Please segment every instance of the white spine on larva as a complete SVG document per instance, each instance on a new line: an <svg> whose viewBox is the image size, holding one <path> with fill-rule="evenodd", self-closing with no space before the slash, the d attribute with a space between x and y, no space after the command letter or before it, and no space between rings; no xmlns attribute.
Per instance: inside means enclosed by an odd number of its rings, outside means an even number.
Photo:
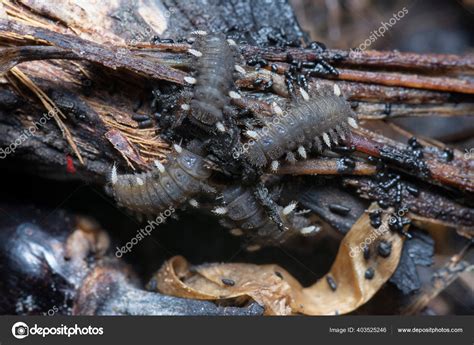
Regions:
<svg viewBox="0 0 474 345"><path fill-rule="evenodd" d="M244 75L246 74L246 73L245 69L242 66L236 65L234 67L236 71Z"/></svg>
<svg viewBox="0 0 474 345"><path fill-rule="evenodd" d="M335 83L333 88L334 90L334 95L338 97L341 96L341 91L338 85L336 84Z"/></svg>
<svg viewBox="0 0 474 345"><path fill-rule="evenodd" d="M273 112L277 115L279 116L283 115L283 111L274 101L272 104Z"/></svg>
<svg viewBox="0 0 474 345"><path fill-rule="evenodd" d="M302 88L300 88L300 92L304 100L307 101L310 99L309 94Z"/></svg>
<svg viewBox="0 0 474 345"><path fill-rule="evenodd" d="M336 129L337 131L337 132L342 140L345 141L346 137L344 132L338 125Z"/></svg>
<svg viewBox="0 0 474 345"><path fill-rule="evenodd" d="M355 128L359 128L358 127L357 123L355 119L351 117L348 117L348 123L351 127Z"/></svg>
<svg viewBox="0 0 474 345"><path fill-rule="evenodd" d="M331 144L330 139L327 133L323 133L322 136L324 141L328 147L331 147Z"/></svg>
<svg viewBox="0 0 474 345"><path fill-rule="evenodd" d="M279 166L279 162L276 160L275 160L271 162L271 169L274 173L275 172L278 170Z"/></svg>
<svg viewBox="0 0 474 345"><path fill-rule="evenodd" d="M307 157L307 154L305 148L303 146L299 146L298 148L298 152L300 156L304 159L308 158Z"/></svg>
<svg viewBox="0 0 474 345"><path fill-rule="evenodd" d="M225 132L225 127L221 122L217 122L216 125L217 130L221 132Z"/></svg>
<svg viewBox="0 0 474 345"><path fill-rule="evenodd" d="M110 176L110 177L112 184L116 184L118 180L117 169L115 163L112 168L112 170Z"/></svg>
<svg viewBox="0 0 474 345"><path fill-rule="evenodd" d="M283 207L282 213L285 217L286 216L295 210L297 203L296 202L292 202L289 204L284 208Z"/></svg>
<svg viewBox="0 0 474 345"><path fill-rule="evenodd" d="M196 31L192 31L191 34L192 35L204 36L208 34L207 33L205 30L194 30Z"/></svg>
<svg viewBox="0 0 474 345"><path fill-rule="evenodd" d="M252 244L254 245L250 245L245 248L247 252L253 252L257 251L261 249L261 246L257 244Z"/></svg>
<svg viewBox="0 0 474 345"><path fill-rule="evenodd" d="M189 50L188 48L188 53L189 53L196 57L202 57L203 54L201 54L203 53L195 49L190 48Z"/></svg>
<svg viewBox="0 0 474 345"><path fill-rule="evenodd" d="M229 96L233 99L241 99L241 95L238 93L234 91L230 91L229 94Z"/></svg>
<svg viewBox="0 0 474 345"><path fill-rule="evenodd" d="M183 150L181 146L177 144L173 144L173 146L174 150L178 153L181 153Z"/></svg>
<svg viewBox="0 0 474 345"><path fill-rule="evenodd" d="M258 133L255 131L251 130L247 130L245 133L246 136L250 138L255 139L258 137Z"/></svg>
<svg viewBox="0 0 474 345"><path fill-rule="evenodd" d="M212 210L212 212L218 215L223 215L227 213L228 211L228 209L227 208L222 206L223 207L217 207Z"/></svg>
<svg viewBox="0 0 474 345"><path fill-rule="evenodd" d="M244 234L242 230L239 228L235 228L233 229L232 229L229 231L232 235L237 236L242 236Z"/></svg>
<svg viewBox="0 0 474 345"><path fill-rule="evenodd" d="M307 235L318 232L319 230L319 228L313 225L311 226L305 227L300 229L300 233L304 235Z"/></svg>
<svg viewBox="0 0 474 345"><path fill-rule="evenodd" d="M165 168L163 164L159 161L158 160L154 160L154 164L156 167L160 172L160 173L164 173L165 172Z"/></svg>
<svg viewBox="0 0 474 345"><path fill-rule="evenodd" d="M188 77L184 77L184 81L185 81L189 84L194 84L196 83L196 79L193 77L192 77L186 76Z"/></svg>

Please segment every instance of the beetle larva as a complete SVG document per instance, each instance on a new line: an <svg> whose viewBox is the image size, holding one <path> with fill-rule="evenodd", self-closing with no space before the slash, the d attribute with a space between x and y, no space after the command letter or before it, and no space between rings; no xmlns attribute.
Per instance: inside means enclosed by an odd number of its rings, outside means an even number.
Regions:
<svg viewBox="0 0 474 345"><path fill-rule="evenodd" d="M222 193L222 199L223 205L215 208L213 212L218 215L227 217L221 223L226 227L231 228L234 233L238 230L249 235L255 235L263 243L279 243L283 242L288 238L297 233L305 235L318 231L317 227L310 224L309 220L302 216L295 214L296 203L291 203L286 207L278 206L278 213L286 229L285 231L281 231L276 224L272 221L258 201L251 189L237 185L226 188Z"/></svg>
<svg viewBox="0 0 474 345"><path fill-rule="evenodd" d="M330 147L332 142L337 143L339 139L344 140L349 133L349 126L357 127L354 114L348 102L338 96L335 88L335 94L326 95L319 98L299 101L285 113L268 120L260 130L247 131L247 135L252 139L248 148L247 154L249 162L256 167L264 167L271 161L271 166L274 171L278 168L278 159L285 154L294 157L292 151L296 149L298 153L304 160L306 156L306 149L314 148L318 151L323 151L323 143Z"/></svg>
<svg viewBox="0 0 474 345"><path fill-rule="evenodd" d="M206 127L216 126L222 130L223 109L229 102L229 97L239 97L235 91L231 91L233 84L233 71L235 67L235 60L234 53L229 43L224 35L215 33L199 37L196 43L196 49L190 49L189 52L198 57L197 62L197 77L195 80L196 85L194 90L193 97L190 103L191 111L191 118L200 124Z"/></svg>
<svg viewBox="0 0 474 345"><path fill-rule="evenodd" d="M119 205L141 214L155 214L166 209L171 206L177 207L185 201L200 191L211 174L211 170L206 167L204 158L177 145L174 145L174 152L169 155L166 165L161 164L159 161L155 161L155 168L148 172L137 174L132 174L118 175L114 165L110 176L110 180L114 197Z"/></svg>

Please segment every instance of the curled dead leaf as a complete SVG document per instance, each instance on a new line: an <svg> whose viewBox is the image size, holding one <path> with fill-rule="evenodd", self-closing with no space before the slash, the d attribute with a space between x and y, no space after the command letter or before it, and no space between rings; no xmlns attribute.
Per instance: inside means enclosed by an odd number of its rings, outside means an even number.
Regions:
<svg viewBox="0 0 474 345"><path fill-rule="evenodd" d="M328 315L349 313L370 300L391 276L397 267L403 246L403 237L388 230L389 211L382 214L382 225L376 230L371 225L368 213L363 214L341 242L337 256L329 272L314 284L305 288L289 273L278 265L259 265L238 263L220 264L208 264L191 267L183 257L177 255L166 262L153 279L159 291L165 294L196 299L219 300L241 297L251 298L264 306L266 315L285 315L294 314L317 315ZM364 255L362 250L355 249L364 247L366 244L371 256ZM378 252L381 244L391 249ZM372 205L369 211L375 210L376 206ZM365 274L368 270L374 274Z"/></svg>
<svg viewBox="0 0 474 345"><path fill-rule="evenodd" d="M245 296L251 298L265 307L267 315L286 315L291 313L290 307L292 295L291 279L298 283L292 276L277 265L265 265L261 266L250 264L207 264L191 268L186 260L181 256L176 256L167 261L157 274L156 279L158 290L163 293L181 297L212 300L227 299ZM284 274L288 281L279 277Z"/></svg>

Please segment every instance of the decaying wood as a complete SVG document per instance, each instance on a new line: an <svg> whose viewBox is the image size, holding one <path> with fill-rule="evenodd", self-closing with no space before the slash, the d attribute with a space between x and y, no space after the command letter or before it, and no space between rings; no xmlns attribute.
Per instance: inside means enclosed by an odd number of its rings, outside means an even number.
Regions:
<svg viewBox="0 0 474 345"><path fill-rule="evenodd" d="M425 287L421 293L413 297L412 301L402 309L401 313L405 315L416 315L423 311L428 305L432 301L443 291L451 285L459 276L461 274L465 272L472 272L474 266L467 261L462 259L471 245L470 243L462 249L460 253L454 254L445 265L434 272L432 281L430 286Z"/></svg>
<svg viewBox="0 0 474 345"><path fill-rule="evenodd" d="M65 36L43 28L37 28L10 22L2 22L0 26L0 32L4 40L10 44L20 45L16 50L12 47L4 48L2 69L5 71L19 63L31 60L58 58L89 61L116 70L124 70L142 77L173 82L183 85L185 73L162 64L156 63L162 59L159 54L163 54L163 48L176 50L176 60L180 61L184 58L179 56L188 45L158 46L154 52L153 57L155 61L145 59L139 56L140 50L132 50L116 47L107 47L69 35ZM402 114L418 113L417 109L421 109L421 113L427 114L440 113L445 116L469 114L472 109L472 103L461 103L456 107L447 105L435 106L426 106L414 105L410 108L410 103L428 102L431 96L431 102L438 103L447 99L439 99L437 94L424 94L425 99L415 98L420 96L415 92L412 99L406 99ZM377 90L388 91L385 86L381 86L377 84L370 89L372 96L362 96L360 85L341 84L342 90L350 95L354 87L356 100L358 93L361 99L369 97L377 97ZM455 69L459 74L459 70L469 70L469 59L446 57L450 61L449 68L445 68L448 72ZM368 103L365 107L362 103L357 110L364 117L372 105L372 114L384 118L382 107ZM277 61L283 58L280 53L268 53L268 48L257 51L254 47L252 53ZM278 93L285 95L286 91L283 79L275 80L276 76L269 75L273 82L272 88ZM262 75L254 75L250 74L236 83L240 86L246 88L251 88L251 82ZM316 58L313 53L307 53L303 48L302 57L312 60ZM459 185L467 185L468 190L473 190L468 181L455 181ZM397 85L398 89L393 91L400 93L411 94ZM29 71L32 76L47 77L35 71ZM326 85L322 80L311 80L318 85ZM291 52L295 57L299 56L295 48L291 48ZM432 59L434 64L439 63L440 55ZM469 93L469 90L460 89L455 91ZM252 111L259 111L262 107L254 107ZM362 80L366 83L373 81L369 78ZM427 85L423 86L427 90L434 89ZM243 47L244 56L249 48ZM386 97L378 95L382 97L381 101L387 101ZM40 45L25 45L33 42ZM167 51L167 60L172 59ZM443 178L435 173L434 178ZM399 116L400 113L394 112L394 116ZM448 85L445 80L442 85ZM376 74L380 72L369 72ZM329 54L328 59L333 55ZM376 155L372 150L371 154ZM422 65L422 69L427 67ZM448 184L452 181L448 179Z"/></svg>
<svg viewBox="0 0 474 345"><path fill-rule="evenodd" d="M403 199L406 206L412 212L428 219L434 219L454 229L462 228L464 227L468 228L467 233L474 234L474 230L472 226L474 215L474 210L458 202L454 201L438 192L426 187L421 187L419 197L414 196L407 191L403 191ZM365 178L348 177L344 180L347 185L356 188L359 195L365 198L373 200L377 200L386 195L387 191L383 190L377 183L372 180Z"/></svg>
<svg viewBox="0 0 474 345"><path fill-rule="evenodd" d="M41 26L32 21L4 20L0 22L0 42L5 46L2 50L1 71L6 72L17 64L20 71L29 77L41 92L51 95L52 101L58 104L72 102L88 119L87 124L69 116L65 128L59 131L47 123L48 135L39 135L21 145L18 150L24 152L23 157L39 164L45 173L54 176L64 174L65 158L71 148L84 166L79 166L75 177L88 180L104 180L113 162L125 163L131 168L143 169L152 158L164 159L168 145L151 130L140 130L131 118L135 112L136 103L153 83L170 82L183 86L189 61L186 50L191 46L187 43L157 43L135 42L133 46L127 46L126 42L115 39L113 44L97 43L84 39L92 33L72 34L62 26L53 25L45 19ZM248 73L235 82L242 88L242 99L232 101L237 107L249 109L260 116L271 116L272 111L264 93L253 95L259 89L253 84L256 78L272 81L271 89L279 96L289 97L282 74L289 68L288 58L310 61L325 58L339 69L339 75L330 79L310 78L310 96L317 97L318 88L331 86L337 83L348 100L359 101L355 110L362 119L385 119L398 116L429 115L454 116L472 114L473 104L470 95L474 88L470 75L473 68L473 56L463 56L390 52L364 52L329 50L320 53L304 48L284 48L244 45L240 47L244 58L258 56L268 60L269 66L252 73L253 68L246 68ZM441 158L441 150L429 147L425 153L428 175L422 175L415 171L404 170L428 181L472 192L474 188L471 176L472 162L463 160L461 152L455 151L453 161L446 163ZM41 106L32 94L17 84L13 93L11 84L0 84L0 92L9 96L1 121L2 145L7 146L19 136L23 127L17 127L17 122L5 121L7 113L15 112L23 125L34 122L32 114L41 112ZM402 160L406 147L383 136L378 136L373 132L362 129L350 139L357 151L377 157L381 155L381 147L399 153ZM284 167L280 173L301 174L337 174L337 162L316 160ZM375 166L357 161L353 174L373 174ZM103 87L112 81L119 87L120 95ZM62 135L63 131L68 131L69 145L63 144ZM455 92L460 102L451 104L452 94L446 91ZM138 113L147 113L151 109L146 103ZM8 3L8 10L17 16L14 4ZM385 112L387 103L396 103L389 113ZM277 75L270 72L270 64L276 64ZM31 19L32 14L22 12L23 16ZM57 80L61 80L60 91Z"/></svg>
<svg viewBox="0 0 474 345"><path fill-rule="evenodd" d="M424 152L426 165L426 174L418 170L411 168L407 162L410 158L409 150L405 145L370 131L362 129L351 136L350 145L354 145L357 151L376 157L384 157L391 160L394 165L412 174L430 181L434 180L439 183L454 186L470 192L474 192L473 167L473 161L462 159L462 153L459 151L455 151L453 160L448 163L442 160L442 151L438 148L433 146L426 148ZM413 163L415 158L410 161Z"/></svg>

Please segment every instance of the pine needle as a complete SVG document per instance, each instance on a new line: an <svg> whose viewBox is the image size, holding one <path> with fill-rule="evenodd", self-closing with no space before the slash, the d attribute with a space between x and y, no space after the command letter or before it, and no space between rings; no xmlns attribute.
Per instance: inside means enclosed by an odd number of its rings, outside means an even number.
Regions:
<svg viewBox="0 0 474 345"><path fill-rule="evenodd" d="M67 119L63 112L59 109L46 93L45 93L25 74L21 70L15 67L10 70L11 74L15 76L18 80L35 94L41 102L48 112L47 113L52 115L61 131L64 137L71 147L76 156L82 165L84 165L84 161L74 140L73 136L67 127L58 114L64 119Z"/></svg>

